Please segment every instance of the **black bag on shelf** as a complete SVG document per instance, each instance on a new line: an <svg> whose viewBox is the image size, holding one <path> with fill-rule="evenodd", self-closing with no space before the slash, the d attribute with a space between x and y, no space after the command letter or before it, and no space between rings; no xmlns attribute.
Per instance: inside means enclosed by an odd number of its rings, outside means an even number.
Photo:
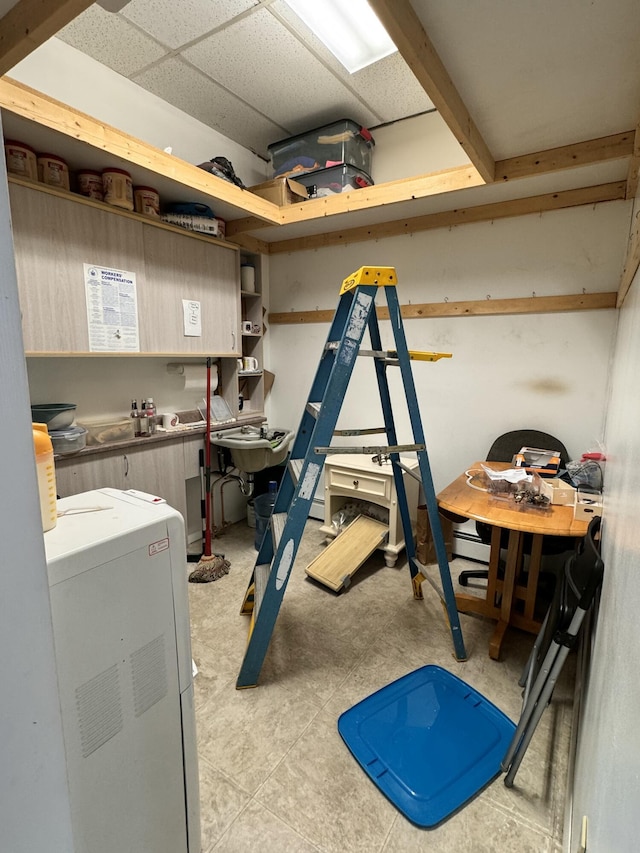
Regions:
<svg viewBox="0 0 640 853"><path fill-rule="evenodd" d="M198 164L198 167L203 169L218 177L233 183L243 189L246 188L240 178L236 175L232 164L227 158L219 156L212 159L204 163Z"/></svg>

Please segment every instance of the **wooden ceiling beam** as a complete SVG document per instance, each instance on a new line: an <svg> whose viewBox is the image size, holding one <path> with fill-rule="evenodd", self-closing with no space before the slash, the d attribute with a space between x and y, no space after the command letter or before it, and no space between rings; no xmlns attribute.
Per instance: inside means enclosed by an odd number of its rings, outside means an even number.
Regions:
<svg viewBox="0 0 640 853"><path fill-rule="evenodd" d="M408 0L369 0L370 4L402 56L483 179L487 182L494 182L495 162L487 146L419 19Z"/></svg>
<svg viewBox="0 0 640 853"><path fill-rule="evenodd" d="M69 23L92 4L92 0L19 0L0 21L0 75L4 74Z"/></svg>
<svg viewBox="0 0 640 853"><path fill-rule="evenodd" d="M633 149L628 168L627 179L627 199L635 199L638 190L638 186L640 170L640 122L635 129L634 136Z"/></svg>
<svg viewBox="0 0 640 853"><path fill-rule="evenodd" d="M640 266L640 211L636 211L632 224L627 246L627 252L617 296L617 308L622 307L627 293Z"/></svg>
<svg viewBox="0 0 640 853"><path fill-rule="evenodd" d="M453 168L423 175L379 184L347 192L310 200L280 208L280 224L284 225L384 206L482 185L484 182L474 167L466 166L459 166Z"/></svg>
<svg viewBox="0 0 640 853"><path fill-rule="evenodd" d="M294 210L289 206L282 207L280 224L333 215L380 204L389 205L457 189L484 185L478 177L474 181L475 170L463 166L452 169L387 183L345 194L340 194L296 205ZM635 173L637 178L637 167L640 163L640 132L629 131L556 148L531 153L500 161L496 165L496 179L506 182L624 158L631 158L629 174L633 172L633 159L637 157ZM244 217L227 223L227 236L233 236L271 226L269 222L253 217ZM630 185L628 176L626 198L630 197ZM356 201L360 203L360 207L355 206Z"/></svg>
<svg viewBox="0 0 640 853"><path fill-rule="evenodd" d="M286 253L386 238L428 230L544 212L582 205L625 199L626 181L620 181L601 185L463 208L378 224L353 228L344 230L274 242L269 243L269 254Z"/></svg>
<svg viewBox="0 0 640 853"><path fill-rule="evenodd" d="M587 310L603 310L615 308L616 298L615 290L609 292L574 294L555 296L540 296L517 298L470 300L465 301L411 304L399 306L403 320L431 318L554 313ZM333 309L317 309L306 311L274 312L268 315L269 325L291 325L317 323L331 323L335 313ZM389 320L389 309L385 306L380 306L375 309L379 320Z"/></svg>
<svg viewBox="0 0 640 853"><path fill-rule="evenodd" d="M617 134L527 154L502 160L496 162L496 181L506 182L518 179L629 157L633 156L635 132L631 130Z"/></svg>

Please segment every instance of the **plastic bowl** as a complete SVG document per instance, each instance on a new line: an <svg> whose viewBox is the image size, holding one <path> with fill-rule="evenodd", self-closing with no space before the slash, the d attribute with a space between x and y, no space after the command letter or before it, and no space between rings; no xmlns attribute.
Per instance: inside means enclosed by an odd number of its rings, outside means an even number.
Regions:
<svg viewBox="0 0 640 853"><path fill-rule="evenodd" d="M82 427L71 427L71 428L59 430L54 430L49 433L53 447L54 453L62 455L75 453L85 448L86 442L87 430Z"/></svg>
<svg viewBox="0 0 640 853"><path fill-rule="evenodd" d="M36 404L31 406L32 418L34 422L47 424L48 431L64 429L70 427L73 423L77 406L76 404L64 403L53 403L51 404Z"/></svg>

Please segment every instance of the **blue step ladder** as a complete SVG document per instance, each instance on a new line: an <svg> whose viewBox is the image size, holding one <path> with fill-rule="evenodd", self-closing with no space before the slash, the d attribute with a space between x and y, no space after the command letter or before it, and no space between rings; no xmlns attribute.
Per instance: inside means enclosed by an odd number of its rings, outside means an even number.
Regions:
<svg viewBox="0 0 640 853"><path fill-rule="evenodd" d="M408 351L396 288L396 275L394 267L362 267L342 282L339 302L277 496L271 518L263 537L241 612L251 616L248 643L236 685L238 689L256 686L308 517L314 495L327 453L360 453L382 457L388 456L392 464L399 511L402 522L407 557L411 575L414 599L422 599L422 583L426 579L416 558L403 474L418 476L401 461L400 454L415 451L419 462L419 478L424 494L433 537L442 586L438 591L447 617L457 661L467 660L454 594L410 362L414 360L435 361L450 354ZM385 426L356 430L335 430L336 424L357 356L371 357L374 362ZM414 443L398 445L386 371L389 366L400 367ZM383 351L374 300L380 288L384 288L396 350ZM348 447L330 447L333 435L368 435L384 432L387 442L384 446ZM372 350L361 349L362 337L368 327Z"/></svg>

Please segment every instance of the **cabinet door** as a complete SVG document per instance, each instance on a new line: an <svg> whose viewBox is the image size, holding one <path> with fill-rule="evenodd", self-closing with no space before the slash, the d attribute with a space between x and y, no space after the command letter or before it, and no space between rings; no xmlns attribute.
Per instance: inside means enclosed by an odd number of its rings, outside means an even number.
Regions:
<svg viewBox="0 0 640 853"><path fill-rule="evenodd" d="M145 326L141 333L141 349L146 352L224 355L240 354L239 332L240 326L239 271L238 252L222 245L150 226L143 226L146 276L147 287L139 295L139 310L145 318ZM200 302L201 336L185 335L183 308L183 300Z"/></svg>
<svg viewBox="0 0 640 853"><path fill-rule="evenodd" d="M63 459L56 462L56 488L58 496L65 497L104 487L122 489L131 488L125 484L125 467L126 461L122 451L116 451L112 453L103 453L81 457L77 459Z"/></svg>
<svg viewBox="0 0 640 853"><path fill-rule="evenodd" d="M89 341L83 264L88 263L136 272L138 293L144 289L144 268L142 234L142 224L134 220L27 187L11 184L9 188L17 275L21 307L25 351L30 352L89 352Z"/></svg>
<svg viewBox="0 0 640 853"><path fill-rule="evenodd" d="M125 471L123 488L141 491L160 496L166 500L168 504L180 512L184 519L186 515L186 504L183 447L181 441L170 441L158 445L146 447L135 446L125 452Z"/></svg>

